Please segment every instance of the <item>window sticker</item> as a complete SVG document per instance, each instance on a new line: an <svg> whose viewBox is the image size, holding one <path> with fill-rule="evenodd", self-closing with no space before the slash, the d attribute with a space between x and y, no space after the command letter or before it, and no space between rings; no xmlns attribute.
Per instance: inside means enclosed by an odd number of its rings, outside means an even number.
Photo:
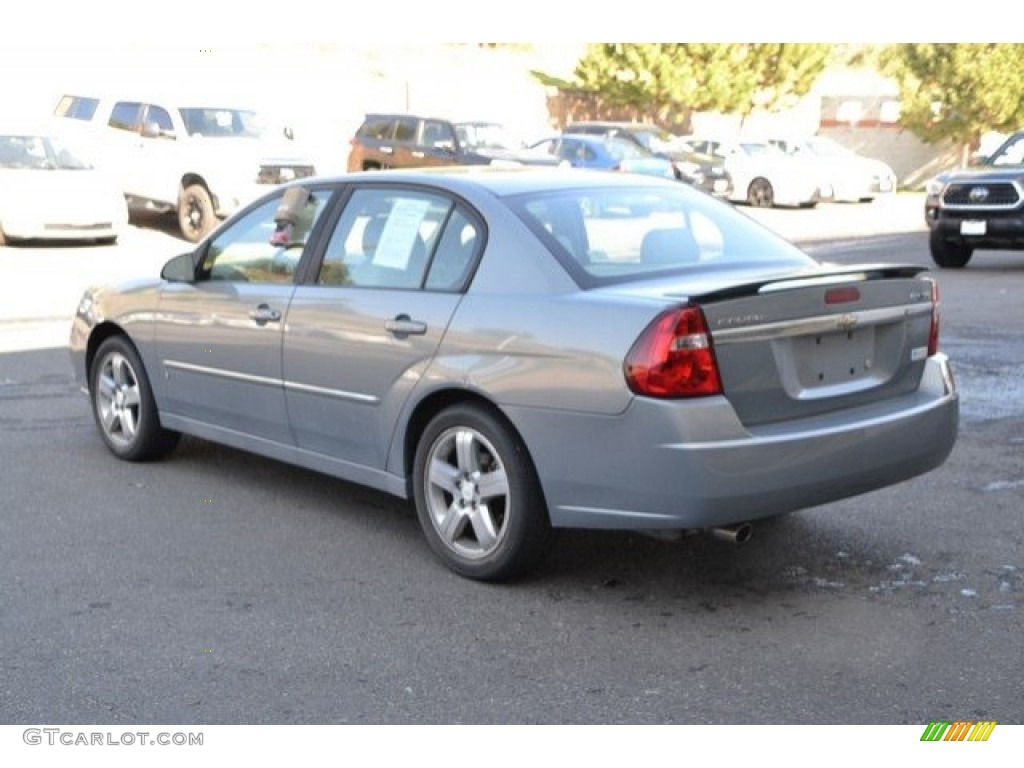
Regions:
<svg viewBox="0 0 1024 768"><path fill-rule="evenodd" d="M395 202L388 217L374 256L374 263L381 266L399 269L406 269L419 235L420 228L427 214L430 204L428 200L410 199L400 199Z"/></svg>

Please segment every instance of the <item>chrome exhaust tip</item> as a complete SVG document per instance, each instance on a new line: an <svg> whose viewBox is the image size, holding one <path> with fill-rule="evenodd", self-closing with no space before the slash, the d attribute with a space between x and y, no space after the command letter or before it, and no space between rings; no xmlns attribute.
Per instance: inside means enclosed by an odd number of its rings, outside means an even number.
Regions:
<svg viewBox="0 0 1024 768"><path fill-rule="evenodd" d="M725 526L710 528L711 537L734 544L742 544L748 541L752 535L753 527L751 523L742 523L730 526Z"/></svg>

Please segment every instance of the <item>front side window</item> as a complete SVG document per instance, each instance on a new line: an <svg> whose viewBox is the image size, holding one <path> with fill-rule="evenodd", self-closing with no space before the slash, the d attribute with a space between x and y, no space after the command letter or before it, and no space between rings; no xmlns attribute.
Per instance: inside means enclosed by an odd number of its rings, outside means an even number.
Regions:
<svg viewBox="0 0 1024 768"><path fill-rule="evenodd" d="M159 131L164 132L172 132L174 128L170 115L164 108L150 104L147 109L145 119L147 123L155 124Z"/></svg>
<svg viewBox="0 0 1024 768"><path fill-rule="evenodd" d="M809 256L725 204L688 189L631 187L627 188L576 189L550 193L525 195L509 200L512 208L549 248L582 287L640 280L661 273L691 273L697 269L705 272L721 268L749 267L779 269L814 265Z"/></svg>
<svg viewBox="0 0 1024 768"><path fill-rule="evenodd" d="M205 256L200 273L201 279L271 284L291 283L309 237L330 196L328 191L314 191L307 200L298 221L287 230L289 236L283 240L280 235L282 228L274 218L282 201L282 195L276 195L237 220L213 239Z"/></svg>
<svg viewBox="0 0 1024 768"><path fill-rule="evenodd" d="M263 132L264 127L258 114L254 111L219 107L182 107L179 112L189 136L219 138L258 138Z"/></svg>
<svg viewBox="0 0 1024 768"><path fill-rule="evenodd" d="M450 124L440 121L435 121L429 120L424 122L422 138L422 142L424 146L434 148L445 148L452 149L455 145L455 135Z"/></svg>
<svg viewBox="0 0 1024 768"><path fill-rule="evenodd" d="M414 118L400 118L395 128L395 141L411 143L415 141L417 130L418 120Z"/></svg>

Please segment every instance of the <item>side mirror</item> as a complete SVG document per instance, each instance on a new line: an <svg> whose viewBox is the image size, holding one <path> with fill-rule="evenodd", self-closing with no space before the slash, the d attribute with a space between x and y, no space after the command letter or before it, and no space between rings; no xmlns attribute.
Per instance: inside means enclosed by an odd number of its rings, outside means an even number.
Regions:
<svg viewBox="0 0 1024 768"><path fill-rule="evenodd" d="M196 271L192 253L185 253L174 257L164 264L160 274L161 278L169 282L177 282L190 283L195 281L195 275Z"/></svg>
<svg viewBox="0 0 1024 768"><path fill-rule="evenodd" d="M174 131L161 129L158 123L150 121L143 123L141 130L141 135L146 138L164 138L175 139Z"/></svg>

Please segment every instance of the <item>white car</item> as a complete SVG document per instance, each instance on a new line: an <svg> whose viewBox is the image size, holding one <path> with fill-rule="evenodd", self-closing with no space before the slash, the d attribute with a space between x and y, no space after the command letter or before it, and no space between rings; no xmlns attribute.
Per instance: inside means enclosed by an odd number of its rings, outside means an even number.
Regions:
<svg viewBox="0 0 1024 768"><path fill-rule="evenodd" d="M48 126L24 126L2 125L0 129L0 243L37 239L78 240L113 243L128 222L128 211L124 197L111 179L74 151Z"/></svg>
<svg viewBox="0 0 1024 768"><path fill-rule="evenodd" d="M831 139L819 135L796 139L769 139L770 142L791 156L812 161L825 176L833 190L833 200L840 202L869 202L879 195L895 192L897 187L897 178L892 168L882 161L862 156Z"/></svg>
<svg viewBox="0 0 1024 768"><path fill-rule="evenodd" d="M831 189L815 167L798 158L791 157L777 147L764 140L740 137L732 138L689 136L680 139L681 144L693 151L723 159L726 170L732 178L733 187L728 199L758 207L768 208L775 206L814 207L820 200L831 198Z"/></svg>

